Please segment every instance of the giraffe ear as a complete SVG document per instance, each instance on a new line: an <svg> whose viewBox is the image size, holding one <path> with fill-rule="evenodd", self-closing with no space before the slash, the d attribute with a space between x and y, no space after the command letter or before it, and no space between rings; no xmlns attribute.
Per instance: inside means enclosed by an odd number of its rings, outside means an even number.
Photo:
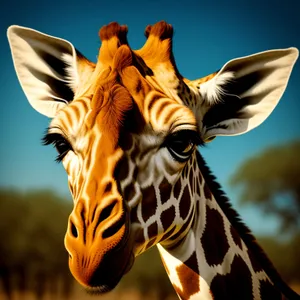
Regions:
<svg viewBox="0 0 300 300"><path fill-rule="evenodd" d="M49 117L54 117L57 111L67 105L74 97L79 80L77 62L79 54L71 43L65 40L47 35L32 29L13 25L9 27L7 33L15 69L20 83L32 107L39 112Z"/></svg>
<svg viewBox="0 0 300 300"><path fill-rule="evenodd" d="M209 140L213 137L219 135L238 135L249 131L261 124L271 113L279 101L286 88L293 66L298 56L298 50L295 48L287 48L289 49L274 50L263 52L253 55L229 61L213 78L199 86L200 92L204 100L209 108L203 118L203 125L202 134L203 140Z"/></svg>

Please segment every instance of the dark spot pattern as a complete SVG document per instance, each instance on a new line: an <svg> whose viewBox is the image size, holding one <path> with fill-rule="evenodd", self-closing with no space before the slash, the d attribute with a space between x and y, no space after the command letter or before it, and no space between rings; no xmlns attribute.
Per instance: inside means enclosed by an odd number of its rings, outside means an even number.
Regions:
<svg viewBox="0 0 300 300"><path fill-rule="evenodd" d="M156 196L154 187L152 186L150 186L148 187L142 191L143 197L142 203L143 201L142 210L142 216L145 223L149 218L150 217L155 214L157 206L153 203L154 198L156 201Z"/></svg>
<svg viewBox="0 0 300 300"><path fill-rule="evenodd" d="M279 290L273 285L268 281L260 281L260 289L261 299L264 300L270 300L268 299L277 300L281 300L282 298L282 296Z"/></svg>
<svg viewBox="0 0 300 300"><path fill-rule="evenodd" d="M194 253L191 255L187 261L185 261L185 265L186 265L190 268L195 272L198 274L199 274L198 265L197 257L196 256L196 252L192 252Z"/></svg>
<svg viewBox="0 0 300 300"><path fill-rule="evenodd" d="M173 195L177 200L178 198L181 190L181 186L182 186L180 178L179 178L175 184L175 185L173 189Z"/></svg>
<svg viewBox="0 0 300 300"><path fill-rule="evenodd" d="M207 206L206 209L206 225L205 230L201 238L201 242L204 249L208 249L210 250L205 252L205 257L208 264L212 266L217 265L222 263L225 255L229 249L229 246L225 232L224 226L223 219L219 212L214 209L212 209Z"/></svg>
<svg viewBox="0 0 300 300"><path fill-rule="evenodd" d="M192 170L192 168L190 168L189 177L189 182L192 183L193 181L194 175L193 177L194 174Z"/></svg>
<svg viewBox="0 0 300 300"><path fill-rule="evenodd" d="M166 202L170 199L170 193L171 195L172 186L165 177L161 183L160 182L159 189L161 198L161 202L162 204Z"/></svg>
<svg viewBox="0 0 300 300"><path fill-rule="evenodd" d="M120 181L121 181L127 178L128 176L129 171L128 158L125 156L124 155L117 165L114 172L115 173L114 176L116 178Z"/></svg>
<svg viewBox="0 0 300 300"><path fill-rule="evenodd" d="M242 244L241 239L238 234L234 227L232 225L230 228L231 235L235 244L238 246L239 246L240 249L242 249Z"/></svg>
<svg viewBox="0 0 300 300"><path fill-rule="evenodd" d="M248 249L248 253L250 261L254 271L257 272L259 272L263 270L262 266L260 265L250 249Z"/></svg>
<svg viewBox="0 0 300 300"><path fill-rule="evenodd" d="M212 198L212 194L206 182L204 184L204 188L203 188L204 190L204 194L205 198L211 200Z"/></svg>
<svg viewBox="0 0 300 300"><path fill-rule="evenodd" d="M191 186L191 191L193 195L195 191L195 182L194 173L192 169L192 167L189 174L189 182Z"/></svg>
<svg viewBox="0 0 300 300"><path fill-rule="evenodd" d="M180 200L179 207L180 215L183 220L186 218L190 209L191 202L189 190L188 185L186 185L183 192L182 196Z"/></svg>
<svg viewBox="0 0 300 300"><path fill-rule="evenodd" d="M148 228L148 234L149 238L153 238L153 237L157 236L158 232L158 230L157 223L155 222L151 224Z"/></svg>
<svg viewBox="0 0 300 300"><path fill-rule="evenodd" d="M173 222L175 217L175 208L176 207L172 206L171 207L165 210L161 213L161 219L164 229L165 230L169 228Z"/></svg>
<svg viewBox="0 0 300 300"><path fill-rule="evenodd" d="M129 185L125 187L124 192L124 200L128 202L132 199L135 193L135 190L134 183L130 183Z"/></svg>
<svg viewBox="0 0 300 300"><path fill-rule="evenodd" d="M217 274L213 279L210 287L214 298L214 300L222 300L226 299L235 300L253 300L252 287L252 281L251 274L248 267L240 256L236 255L231 266L231 270L228 274L224 275ZM272 299L271 297L267 299Z"/></svg>

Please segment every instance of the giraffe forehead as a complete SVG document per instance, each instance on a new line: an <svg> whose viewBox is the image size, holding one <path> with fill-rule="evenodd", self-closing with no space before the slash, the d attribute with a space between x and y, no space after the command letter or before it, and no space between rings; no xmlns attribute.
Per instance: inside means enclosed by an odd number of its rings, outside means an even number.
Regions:
<svg viewBox="0 0 300 300"><path fill-rule="evenodd" d="M50 128L54 131L57 129L61 130L68 138L72 139L78 136L80 132L86 133L86 129L85 120L91 110L90 103L89 99L77 99L79 100L74 100L64 108L58 111L57 115L53 119L50 124Z"/></svg>
<svg viewBox="0 0 300 300"><path fill-rule="evenodd" d="M58 127L70 135L75 138L86 135L90 132L98 131L107 133L113 140L117 141L126 115L132 109L132 98L126 89L120 84L114 80L109 80L111 81L104 84L95 84L92 90L89 90L87 94L78 99L74 99L70 104L59 111L57 115L51 122L51 127Z"/></svg>

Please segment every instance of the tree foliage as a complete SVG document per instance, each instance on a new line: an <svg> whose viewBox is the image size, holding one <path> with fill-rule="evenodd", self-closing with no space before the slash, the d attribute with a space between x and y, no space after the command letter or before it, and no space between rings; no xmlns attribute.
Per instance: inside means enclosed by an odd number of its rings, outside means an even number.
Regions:
<svg viewBox="0 0 300 300"><path fill-rule="evenodd" d="M300 255L299 257L300 249L300 235L298 232L289 239L285 241L280 241L276 240L276 238L268 236L261 237L260 236L258 240L260 244L266 252L280 274L287 283L300 283L300 274L299 270L300 262Z"/></svg>
<svg viewBox="0 0 300 300"><path fill-rule="evenodd" d="M68 258L67 253L64 248L63 242L67 221L71 208L71 202L65 201L52 192L45 190L23 193L10 190L1 190L0 197L0 277L4 282L4 287L9 297L10 289L29 290L34 290L38 300L42 297L45 288L45 284L47 280L51 283L50 288L54 294L57 290L56 285L59 278L64 282L66 297L70 290L72 283L72 278L68 269Z"/></svg>
<svg viewBox="0 0 300 300"><path fill-rule="evenodd" d="M299 230L300 226L300 141L296 140L286 144L270 147L257 155L250 158L242 164L231 178L229 183L233 186L239 186L241 190L240 204L254 204L260 207L266 213L276 214L281 219L281 229L287 231L294 232Z"/></svg>

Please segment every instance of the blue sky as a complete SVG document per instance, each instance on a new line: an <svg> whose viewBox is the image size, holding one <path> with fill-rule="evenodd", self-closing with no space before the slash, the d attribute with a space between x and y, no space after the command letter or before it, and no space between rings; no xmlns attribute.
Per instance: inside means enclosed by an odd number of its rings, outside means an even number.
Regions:
<svg viewBox="0 0 300 300"><path fill-rule="evenodd" d="M202 77L218 69L230 59L270 49L294 46L300 50L299 19L300 2L295 0L275 1L208 1L132 1L38 1L34 0L29 2L21 1L11 1L1 8L0 17L0 61L2 70L0 74L1 85L0 152L0 186L18 188L24 190L31 188L52 188L64 195L69 195L66 175L62 166L54 163L55 151L50 147L42 146L40 140L50 120L32 110L19 84L13 66L5 31L9 25L15 24L34 28L45 33L67 39L89 59L95 62L100 44L98 33L100 27L114 20L129 27L128 39L133 49L143 46L145 39L143 33L146 26L161 20L165 20L174 26L174 54L180 72L189 79ZM258 128L244 135L233 137L218 137L205 149L200 150L235 206L237 202L237 191L228 187L228 178L245 159L259 152L269 145L278 144L300 137L300 100L299 92L300 66L299 61L295 67L286 92L272 115ZM256 208L245 208L237 207L243 218L256 234L274 233L277 227L277 220L271 217L264 217Z"/></svg>

